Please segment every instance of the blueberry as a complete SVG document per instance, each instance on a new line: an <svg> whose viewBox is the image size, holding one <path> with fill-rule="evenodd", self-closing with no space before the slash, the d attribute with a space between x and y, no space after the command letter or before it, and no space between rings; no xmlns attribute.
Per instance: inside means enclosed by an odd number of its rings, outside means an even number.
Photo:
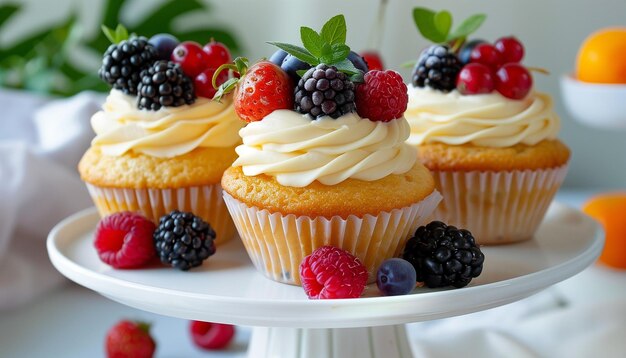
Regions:
<svg viewBox="0 0 626 358"><path fill-rule="evenodd" d="M283 50L279 49L270 56L269 61L277 65L277 66L281 66L282 63L284 59L288 54Z"/></svg>
<svg viewBox="0 0 626 358"><path fill-rule="evenodd" d="M416 272L412 264L405 260L398 258L392 258L383 262L379 268L377 274L377 286L382 293L387 296L402 295L406 294L412 291L416 284Z"/></svg>
<svg viewBox="0 0 626 358"><path fill-rule="evenodd" d="M351 51L348 56L347 59L351 61L356 68L364 72L364 73L369 71L368 65L367 64L363 58L357 53L353 51Z"/></svg>
<svg viewBox="0 0 626 358"><path fill-rule="evenodd" d="M470 60L470 56L471 52L477 45L482 43L486 43L486 41L481 39L475 39L470 41L469 41L464 44L463 45L459 51L458 55L459 59L463 65L467 64Z"/></svg>
<svg viewBox="0 0 626 358"><path fill-rule="evenodd" d="M157 34L151 37L148 42L150 44L156 49L157 54L157 58L161 60L170 60L170 56L174 48L179 44L179 40L171 34L161 33L162 34Z"/></svg>
<svg viewBox="0 0 626 358"><path fill-rule="evenodd" d="M289 54L284 58L281 67L292 79L294 83L298 83L300 77L297 73L297 71L302 70L308 70L312 66L304 62Z"/></svg>

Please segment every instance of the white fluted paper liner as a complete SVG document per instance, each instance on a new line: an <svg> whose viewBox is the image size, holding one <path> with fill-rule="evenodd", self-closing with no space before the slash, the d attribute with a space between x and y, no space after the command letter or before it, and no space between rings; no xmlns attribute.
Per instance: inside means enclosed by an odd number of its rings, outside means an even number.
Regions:
<svg viewBox="0 0 626 358"><path fill-rule="evenodd" d="M458 227L470 230L480 244L503 244L527 240L533 236L540 224L550 204L567 174L567 165L551 169L514 171L460 172L431 171L435 180L437 188L443 196L442 202L435 210L433 218Z"/></svg>
<svg viewBox="0 0 626 358"><path fill-rule="evenodd" d="M86 183L89 192L99 212L102 217L121 211L131 211L140 213L157 224L160 217L176 209L183 211L191 212L207 221L216 232L217 236L216 241L218 245L231 239L235 233L235 228L222 196L222 189L219 184L170 189L148 189L114 188L101 187Z"/></svg>
<svg viewBox="0 0 626 358"><path fill-rule="evenodd" d="M377 269L384 260L399 255L406 242L419 226L423 225L441 200L441 195L435 191L421 201L408 207L361 217L351 215L344 219L339 216L334 216L330 218L322 217L297 216L293 214L272 213L267 210L249 206L224 192L224 199L247 251L257 270L272 280L290 284L300 285L299 266L303 259L317 248L327 245L338 247L348 251L359 258L369 271L369 282L373 282Z"/></svg>

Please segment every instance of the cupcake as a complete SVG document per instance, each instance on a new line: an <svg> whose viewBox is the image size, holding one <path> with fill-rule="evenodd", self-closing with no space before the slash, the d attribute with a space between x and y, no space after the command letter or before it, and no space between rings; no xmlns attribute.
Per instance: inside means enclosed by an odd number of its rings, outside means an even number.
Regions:
<svg viewBox="0 0 626 358"><path fill-rule="evenodd" d="M371 282L378 267L383 260L400 255L406 241L432 212L440 200L431 175L425 167L417 162L416 149L405 143L411 129L403 115L407 103L406 88L399 74L392 71L368 71L356 89L353 74L364 76L353 64L347 64L348 49L336 55L336 62L326 63L311 53L309 57L296 54L311 62L295 87L289 77L298 74L288 66L281 68L268 61L256 63L243 77L235 96L235 107L242 118L250 123L239 132L244 143L236 148L238 158L224 174L222 181L226 203L251 260L259 271L272 280L300 285L299 266L303 259L317 248L328 245L346 250L359 258L367 268ZM341 15L330 20L337 22L345 35L345 22ZM338 44L347 49L343 38ZM323 29L320 38L328 38ZM279 43L280 48L290 48Z"/></svg>
<svg viewBox="0 0 626 358"><path fill-rule="evenodd" d="M236 158L235 148L241 141L238 132L243 125L234 112L232 96L225 96L220 102L211 100L215 92L210 83L215 68L205 69L197 65L198 58L211 59L198 44L187 42L178 45L171 36L158 35L149 40L141 37L127 39L110 46L104 56L100 77L113 86L100 111L93 115L90 121L96 135L80 162L78 169L101 216L121 211L135 211L157 223L160 217L176 209L193 213L211 224L217 234L217 244L234 237L235 228L223 201L220 183L223 172ZM224 45L212 41L204 48ZM196 55L195 59L186 58L193 50ZM173 50L177 56L172 55L173 62L168 60ZM220 82L227 80L221 75Z"/></svg>
<svg viewBox="0 0 626 358"><path fill-rule="evenodd" d="M405 115L411 127L408 143L418 148L418 158L433 174L437 189L443 194L443 200L434 213L434 219L471 230L479 244L502 244L528 240L533 236L566 174L570 151L557 137L560 125L551 96L534 90L530 73L520 62L523 56L523 46L516 38L506 37L499 40L493 45L480 41L471 41L457 53L446 45L434 45L423 51L413 71L412 82L408 89L409 101Z"/></svg>

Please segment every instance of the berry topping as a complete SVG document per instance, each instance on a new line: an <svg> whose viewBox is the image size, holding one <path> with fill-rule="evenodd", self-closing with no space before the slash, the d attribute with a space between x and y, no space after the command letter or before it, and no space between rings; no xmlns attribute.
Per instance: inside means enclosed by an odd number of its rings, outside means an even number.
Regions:
<svg viewBox="0 0 626 358"><path fill-rule="evenodd" d="M420 57L414 68L412 76L412 82L415 87L423 87L427 86L440 91L447 92L453 90L456 86L456 79L461 67L460 62L456 55L446 46L440 45L432 45L421 53Z"/></svg>
<svg viewBox="0 0 626 358"><path fill-rule="evenodd" d="M479 276L483 270L484 255L476 244L473 236L469 231L450 226L438 221L434 221L418 228L414 236L407 243L404 250L403 258L411 263L416 271L418 282L424 282L426 286L433 288L439 287L452 286L459 288L465 286L474 278Z"/></svg>
<svg viewBox="0 0 626 358"><path fill-rule="evenodd" d="M190 79L183 72L179 65L172 62L160 60L156 62L141 73L141 83L137 86L138 96L138 109L159 110L162 106L171 107L176 107L194 103L196 97L194 91L193 85Z"/></svg>
<svg viewBox="0 0 626 358"><path fill-rule="evenodd" d="M232 325L199 321L190 321L190 325L189 327L192 339L195 345L203 349L210 350L217 350L225 348L232 340L235 334L235 327Z"/></svg>
<svg viewBox="0 0 626 358"><path fill-rule="evenodd" d="M179 45L179 40L174 36L170 34L158 34L151 37L148 42L150 44L155 48L156 52L156 59L161 60L170 60L171 55L175 47Z"/></svg>
<svg viewBox="0 0 626 358"><path fill-rule="evenodd" d="M312 254L304 258L300 266L300 274L302 281L302 286L309 298L314 299L327 299L356 298L360 297L364 290L368 277L368 273L365 267L360 260L346 251L332 246L325 246L315 250Z"/></svg>
<svg viewBox="0 0 626 358"><path fill-rule="evenodd" d="M108 330L105 340L105 349L108 358L152 358L156 349L156 345L149 332L150 326L142 322L135 322L126 320L122 320Z"/></svg>
<svg viewBox="0 0 626 358"><path fill-rule="evenodd" d="M232 58L229 50L224 44L211 39L211 41L204 46L203 50L206 54L206 68L214 68L216 69L222 65L231 62Z"/></svg>
<svg viewBox="0 0 626 358"><path fill-rule="evenodd" d="M179 64L185 74L193 79L204 70L210 66L207 65L208 61L208 57L199 44L192 41L185 41L176 46L172 52L171 57L172 62Z"/></svg>
<svg viewBox="0 0 626 358"><path fill-rule="evenodd" d="M354 66L356 68L364 73L368 72L370 69L367 62L366 61L362 56L357 53L353 51L350 51L347 58Z"/></svg>
<svg viewBox="0 0 626 358"><path fill-rule="evenodd" d="M377 272L377 286L382 293L387 296L400 295L406 294L412 291L416 284L416 271L412 264L403 259L397 258L393 258L387 260L382 263Z"/></svg>
<svg viewBox="0 0 626 358"><path fill-rule="evenodd" d="M361 54L366 63L369 70L383 70L384 68L383 62L381 57L377 52L373 51L366 51Z"/></svg>
<svg viewBox="0 0 626 358"><path fill-rule="evenodd" d="M124 40L118 43L110 45L104 54L101 67L98 72L100 78L114 88L122 91L127 94L134 95L137 93L137 86L141 80L140 75L141 71L150 66L156 58L157 54L153 46L149 44L145 37L138 37L130 39Z"/></svg>
<svg viewBox="0 0 626 358"><path fill-rule="evenodd" d="M460 72L457 81L457 89L460 93L466 95L491 93L495 88L495 81L493 73L489 67L479 63L471 63L464 66Z"/></svg>
<svg viewBox="0 0 626 358"><path fill-rule="evenodd" d="M519 63L523 59L524 55L524 48L517 38L512 36L510 37L504 37L497 40L494 45L499 52L504 63L510 63L508 62Z"/></svg>
<svg viewBox="0 0 626 358"><path fill-rule="evenodd" d="M315 67L308 70L301 78L295 90L295 110L303 114L308 114L315 118L319 118L323 116L329 116L333 118L337 118L344 114L355 111L355 87L353 82L349 79L345 73L338 71L336 67L324 64L320 64Z"/></svg>
<svg viewBox="0 0 626 358"><path fill-rule="evenodd" d="M175 210L170 213L160 218L159 224L154 234L154 244L158 255L162 263L167 264L184 271L194 267L200 266L205 259L214 254L216 250L214 242L216 234L209 224L191 213Z"/></svg>
<svg viewBox="0 0 626 358"><path fill-rule="evenodd" d="M502 65L503 61L500 52L492 45L487 43L483 43L478 45L470 52L470 63L480 63L490 68L495 71Z"/></svg>
<svg viewBox="0 0 626 358"><path fill-rule="evenodd" d="M512 99L523 99L529 93L533 83L532 77L528 70L523 66L517 63L507 63L496 72L496 90L505 97Z"/></svg>
<svg viewBox="0 0 626 358"><path fill-rule="evenodd" d="M281 66L288 53L283 50L279 49L272 54L268 60L278 66Z"/></svg>
<svg viewBox="0 0 626 358"><path fill-rule="evenodd" d="M391 70L383 71L373 70L366 73L364 77L364 83L357 86L356 91L356 106L358 114L362 117L375 121L382 121L387 122L402 116L407 107L408 100L407 87L399 73Z"/></svg>
<svg viewBox="0 0 626 358"><path fill-rule="evenodd" d="M292 80L294 84L297 84L301 77L297 72L300 71L305 71L311 68L311 65L298 59L295 56L288 54L283 60L280 66L282 70L286 72Z"/></svg>
<svg viewBox="0 0 626 358"><path fill-rule="evenodd" d="M198 75L194 80L194 85L196 96L212 99L217 91L217 90L212 84L212 79L216 70L215 68L209 68ZM216 78L216 84L220 85L224 83L228 80L228 71L221 71Z"/></svg>
<svg viewBox="0 0 626 358"><path fill-rule="evenodd" d="M155 229L154 223L142 216L138 214L130 212L118 212L106 217L99 222L96 229L94 245L101 260L107 264L115 268L135 268L143 266L150 262L155 256L155 251L153 245L152 236Z"/></svg>
<svg viewBox="0 0 626 358"><path fill-rule="evenodd" d="M486 41L481 39L474 39L463 44L458 53L458 56L460 61L462 65L467 65L470 61L470 55L473 49L478 45L484 43L486 43Z"/></svg>

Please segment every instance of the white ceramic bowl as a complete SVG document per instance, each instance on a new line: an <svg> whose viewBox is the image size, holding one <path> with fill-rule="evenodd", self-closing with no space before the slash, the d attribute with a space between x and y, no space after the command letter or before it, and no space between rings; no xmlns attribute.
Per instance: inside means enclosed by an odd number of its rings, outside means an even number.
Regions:
<svg viewBox="0 0 626 358"><path fill-rule="evenodd" d="M564 75L561 79L561 89L562 95L566 108L575 119L587 125L600 128L611 129L626 128L626 84L599 84L583 82L576 79L569 75Z"/></svg>

